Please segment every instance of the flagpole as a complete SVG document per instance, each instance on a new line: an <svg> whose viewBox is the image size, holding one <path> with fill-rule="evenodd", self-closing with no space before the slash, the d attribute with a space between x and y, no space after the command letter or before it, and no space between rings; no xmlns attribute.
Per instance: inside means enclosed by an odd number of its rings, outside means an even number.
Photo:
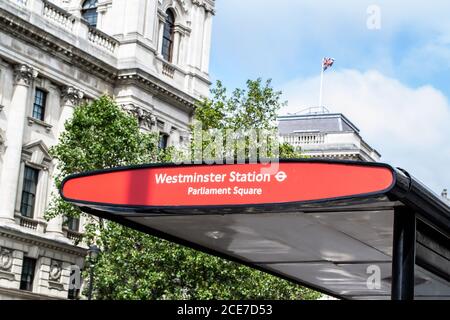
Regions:
<svg viewBox="0 0 450 320"><path fill-rule="evenodd" d="M323 88L324 72L324 68L323 63L322 61L321 68L321 76L320 85L319 102L319 107L322 107L322 102Z"/></svg>

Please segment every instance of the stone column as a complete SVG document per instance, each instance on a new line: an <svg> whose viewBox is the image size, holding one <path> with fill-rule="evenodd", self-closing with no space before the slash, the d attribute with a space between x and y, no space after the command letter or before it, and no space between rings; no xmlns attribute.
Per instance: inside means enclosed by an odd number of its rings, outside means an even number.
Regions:
<svg viewBox="0 0 450 320"><path fill-rule="evenodd" d="M14 76L15 84L13 89L13 93L7 116L7 126L5 136L5 142L6 150L3 159L3 163L1 179L0 196L0 222L9 223L14 222L14 216L15 206L20 169L21 155L22 149L24 128L27 105L28 90L33 79L37 77L38 72L30 66L24 65L17 65L14 70Z"/></svg>
<svg viewBox="0 0 450 320"><path fill-rule="evenodd" d="M204 24L204 28L202 52L201 71L208 73L209 67L209 62L211 43L212 21L213 12L209 11L206 11L206 15Z"/></svg>
<svg viewBox="0 0 450 320"><path fill-rule="evenodd" d="M2 168L3 160L3 154L5 150L4 142L4 138L3 136L4 134L1 128L0 130L0 168ZM0 111L1 113L1 108ZM0 178L1 180L1 175Z"/></svg>
<svg viewBox="0 0 450 320"><path fill-rule="evenodd" d="M48 196L49 176L48 168L44 167L39 174L39 181L37 186L36 195L34 214L34 220L40 220L44 218L44 213L45 213ZM38 224L38 233L44 233L44 229L42 224Z"/></svg>
<svg viewBox="0 0 450 320"><path fill-rule="evenodd" d="M174 64L178 64L179 62L179 57L180 39L180 31L176 29L174 33L174 46L172 63Z"/></svg>
<svg viewBox="0 0 450 320"><path fill-rule="evenodd" d="M104 18L107 11L107 7L106 5L102 3L103 4L99 4L97 8L97 16L98 14L97 27L98 29L103 31L105 32L109 32L105 30L105 25Z"/></svg>
<svg viewBox="0 0 450 320"><path fill-rule="evenodd" d="M179 51L178 54L178 65L180 66L184 66L185 64L186 57L185 48L186 37L186 33L184 31L180 33Z"/></svg>
<svg viewBox="0 0 450 320"><path fill-rule="evenodd" d="M81 104L84 94L82 91L74 87L66 86L61 89L61 111L60 116L58 122L58 128L57 137L59 138L64 129L65 122L72 117L75 107Z"/></svg>
<svg viewBox="0 0 450 320"><path fill-rule="evenodd" d="M74 87L66 86L61 89L61 111L58 123L57 139L64 131L64 126L66 121L72 117L74 110L74 108L80 104L84 95L82 91ZM63 235L62 229L63 223L63 217L60 215L48 221L46 232L49 236L62 237ZM54 161L54 166L53 175L51 178L51 196L58 194L58 191L55 185L54 178L58 173L57 163L58 162Z"/></svg>
<svg viewBox="0 0 450 320"><path fill-rule="evenodd" d="M201 52L199 47L201 46L201 41L203 40L203 36L201 33L202 21L199 20L203 19L200 16L202 8L197 5L194 5L191 10L192 12L192 30L190 38L191 38L190 45L189 43L190 58L188 62L192 67L196 67L200 68Z"/></svg>
<svg viewBox="0 0 450 320"><path fill-rule="evenodd" d="M46 230L46 234L51 236L58 237L63 237L63 233L62 229L63 223L63 215L59 215L49 221L48 222ZM54 183L54 181L51 181L52 189L51 195L53 196L55 194L56 190ZM51 179L53 180L53 176Z"/></svg>

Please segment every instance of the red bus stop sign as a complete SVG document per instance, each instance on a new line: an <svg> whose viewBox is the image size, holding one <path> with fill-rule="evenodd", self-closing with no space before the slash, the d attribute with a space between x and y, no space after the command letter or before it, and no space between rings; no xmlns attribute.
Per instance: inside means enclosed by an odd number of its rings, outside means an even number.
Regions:
<svg viewBox="0 0 450 320"><path fill-rule="evenodd" d="M62 187L62 194L65 199L73 202L123 206L158 207L219 206L243 205L279 204L286 203L329 200L382 193L386 192L394 185L395 179L392 168L384 166L372 166L307 162L283 162L270 165L254 164L175 166L167 167L141 167L127 168L71 177L65 181Z"/></svg>

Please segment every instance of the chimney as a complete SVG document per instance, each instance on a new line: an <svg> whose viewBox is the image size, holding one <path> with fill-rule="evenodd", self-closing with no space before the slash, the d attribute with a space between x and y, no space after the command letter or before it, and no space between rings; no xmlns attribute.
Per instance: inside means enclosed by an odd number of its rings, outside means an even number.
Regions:
<svg viewBox="0 0 450 320"><path fill-rule="evenodd" d="M441 194L441 195L444 199L448 199L448 194L447 189L444 189Z"/></svg>

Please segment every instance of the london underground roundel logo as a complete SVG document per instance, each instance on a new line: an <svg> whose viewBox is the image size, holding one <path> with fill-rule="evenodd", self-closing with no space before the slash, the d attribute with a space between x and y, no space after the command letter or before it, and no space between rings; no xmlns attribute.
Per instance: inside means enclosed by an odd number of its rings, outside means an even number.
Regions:
<svg viewBox="0 0 450 320"><path fill-rule="evenodd" d="M275 179L279 182L283 182L287 177L286 173L284 171L280 171L275 175Z"/></svg>

